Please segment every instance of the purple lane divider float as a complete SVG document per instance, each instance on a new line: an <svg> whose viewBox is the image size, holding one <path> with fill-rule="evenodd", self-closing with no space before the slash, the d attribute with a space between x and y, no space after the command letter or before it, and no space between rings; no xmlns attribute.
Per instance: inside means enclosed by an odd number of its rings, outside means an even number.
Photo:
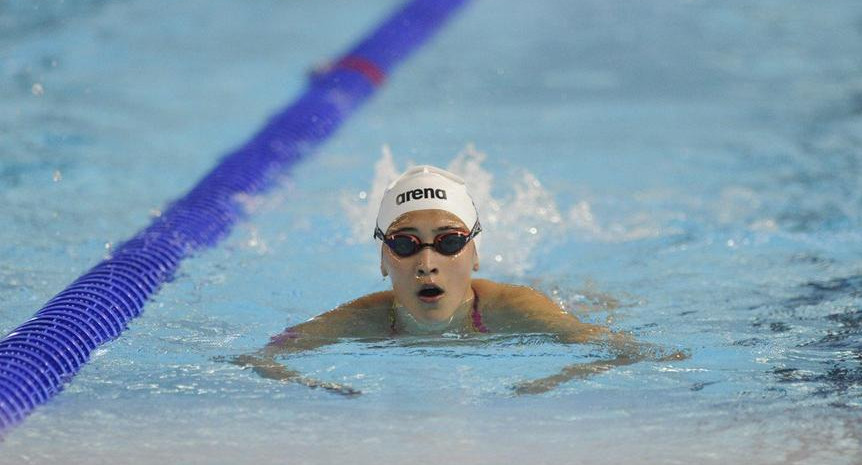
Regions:
<svg viewBox="0 0 862 465"><path fill-rule="evenodd" d="M56 395L87 361L97 347L119 336L131 320L140 314L146 302L177 269L181 261L196 251L214 245L227 235L243 213L237 199L239 195L254 195L272 186L280 173L311 153L335 131L347 117L371 96L395 67L423 44L467 0L414 0L399 10L333 65L315 75L305 93L294 103L273 117L260 132L238 150L229 154L183 197L172 203L161 216L116 249L111 257L98 264L46 303L34 316L0 340L0 433L23 420L34 408Z"/></svg>

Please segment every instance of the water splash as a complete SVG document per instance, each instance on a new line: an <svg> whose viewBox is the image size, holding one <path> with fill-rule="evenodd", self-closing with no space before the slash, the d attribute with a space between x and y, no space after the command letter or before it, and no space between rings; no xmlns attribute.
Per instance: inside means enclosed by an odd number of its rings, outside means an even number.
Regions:
<svg viewBox="0 0 862 465"><path fill-rule="evenodd" d="M573 237L583 240L592 241L617 243L656 238L681 233L679 228L669 225L683 215L672 211L637 211L625 213L614 218L605 218L595 214L593 210L593 204L588 200L581 200L569 209L566 224Z"/></svg>
<svg viewBox="0 0 862 465"><path fill-rule="evenodd" d="M351 236L347 241L353 244L371 242L379 206L387 186L393 182L400 174L395 165L389 145L383 145L381 158L374 164L374 178L369 189L352 194L342 195L341 203L351 226Z"/></svg>
<svg viewBox="0 0 862 465"><path fill-rule="evenodd" d="M538 245L561 236L565 229L562 219L552 195L531 172L523 169L517 169L499 181L482 165L488 156L470 144L465 147L445 168L467 180L470 190L479 211L483 229L481 236L481 265L484 270L496 274L523 276L534 266L535 259L534 254ZM375 164L374 179L369 189L342 196L342 205L352 227L351 243L370 243L378 207L386 187L403 171L396 167L390 147L384 145L381 157ZM504 186L509 195L499 195L495 186ZM407 169L416 163L408 163Z"/></svg>

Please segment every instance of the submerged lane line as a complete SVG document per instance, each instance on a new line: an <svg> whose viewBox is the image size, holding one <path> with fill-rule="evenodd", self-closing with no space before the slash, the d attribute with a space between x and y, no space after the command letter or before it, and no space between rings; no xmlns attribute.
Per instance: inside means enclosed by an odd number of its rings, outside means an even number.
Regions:
<svg viewBox="0 0 862 465"><path fill-rule="evenodd" d="M50 300L29 320L0 340L0 433L23 420L31 411L58 393L86 362L97 347L119 336L131 320L140 314L146 302L174 273L183 259L198 250L213 246L226 236L244 214L237 196L259 194L273 185L279 174L310 154L333 134L343 121L366 101L396 67L433 35L466 0L413 0L394 13L332 66L315 74L307 90L291 105L271 118L260 132L237 150L229 154L183 197L173 202L161 216L116 249L110 257L95 266Z"/></svg>

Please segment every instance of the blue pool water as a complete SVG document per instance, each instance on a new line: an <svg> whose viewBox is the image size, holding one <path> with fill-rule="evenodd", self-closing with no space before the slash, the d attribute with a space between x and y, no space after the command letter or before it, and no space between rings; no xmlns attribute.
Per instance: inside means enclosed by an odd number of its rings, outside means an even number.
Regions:
<svg viewBox="0 0 862 465"><path fill-rule="evenodd" d="M247 203L252 216L222 244L187 261L120 338L102 347L63 393L39 409L0 442L2 464L83 463L442 463L624 463L856 464L862 461L862 329L862 10L856 1L488 2L474 2L432 43L392 77L375 100L355 116L321 152L289 173L280 188ZM29 2L6 0L0 7L0 334L28 319L45 301L127 239L302 90L308 69L341 51L388 13L398 2L156 1ZM545 396L515 397L507 387L591 356L591 348L559 346L535 335L475 341L344 342L289 361L317 378L347 383L365 392L356 400L267 381L213 358L255 350L277 331L364 293L385 289L367 223L375 186L409 163L453 164L473 179L483 213L482 277L537 286L584 320L601 323L664 347L690 351L691 359L672 363L642 363L564 385Z"/></svg>

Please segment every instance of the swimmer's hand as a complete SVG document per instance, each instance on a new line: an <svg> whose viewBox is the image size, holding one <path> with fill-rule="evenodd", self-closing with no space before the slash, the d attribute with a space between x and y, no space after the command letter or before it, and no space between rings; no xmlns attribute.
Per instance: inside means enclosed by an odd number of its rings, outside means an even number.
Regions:
<svg viewBox="0 0 862 465"><path fill-rule="evenodd" d="M245 368L251 368L255 373L264 378L287 382L297 383L313 389L320 388L333 393L350 397L361 395L361 391L355 389L349 386L336 383L323 381L308 377L295 370L290 369L274 360L273 358L250 354L248 354L226 359L230 363Z"/></svg>
<svg viewBox="0 0 862 465"><path fill-rule="evenodd" d="M616 366L626 365L634 362L626 357L619 357L612 360L605 360L582 364L575 364L564 367L559 373L547 377L515 384L512 389L516 395L542 394L549 391L564 383L573 379L585 379L589 377L609 370Z"/></svg>
<svg viewBox="0 0 862 465"><path fill-rule="evenodd" d="M568 381L575 379L585 379L591 376L608 371L615 367L633 364L643 360L653 360L659 362L681 361L690 357L685 351L676 351L668 355L660 356L650 356L646 354L637 352L619 356L611 360L602 360L589 363L568 365L557 374L535 380L518 383L512 386L512 391L517 395L541 394L547 392Z"/></svg>

